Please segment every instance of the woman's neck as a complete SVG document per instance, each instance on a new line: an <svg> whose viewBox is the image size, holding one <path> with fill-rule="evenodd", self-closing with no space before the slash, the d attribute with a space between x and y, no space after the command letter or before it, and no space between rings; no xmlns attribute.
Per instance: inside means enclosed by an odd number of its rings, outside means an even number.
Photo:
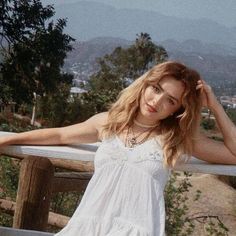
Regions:
<svg viewBox="0 0 236 236"><path fill-rule="evenodd" d="M143 128L153 128L159 125L157 124L148 124L141 122L136 119L134 119L134 123L135 125L140 127Z"/></svg>

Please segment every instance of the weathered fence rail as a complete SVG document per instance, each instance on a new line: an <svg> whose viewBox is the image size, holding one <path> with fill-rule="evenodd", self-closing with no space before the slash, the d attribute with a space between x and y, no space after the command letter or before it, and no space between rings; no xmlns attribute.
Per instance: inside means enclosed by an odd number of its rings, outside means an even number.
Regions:
<svg viewBox="0 0 236 236"><path fill-rule="evenodd" d="M50 196L55 192L80 191L85 189L93 173L94 169L93 163L94 159L94 154L100 143L95 144L86 144L75 146L30 146L14 145L0 148L0 153L15 158L22 159L18 187L16 203L12 202L5 203L3 199L0 200L0 208L12 213L14 216L13 228L20 229L27 229L44 231L48 223L56 225L60 227L66 224L68 220L65 216L61 216L49 211ZM196 173L205 173L219 175L236 176L236 165L229 165L211 164L192 157L188 164L180 164L176 166L174 170L179 171L188 171ZM59 167L75 171L71 173L54 173L54 167ZM0 131L0 135L10 135L10 133ZM53 216L58 219L60 223L53 221ZM13 207L9 210L11 203ZM2 235L0 227L0 235Z"/></svg>

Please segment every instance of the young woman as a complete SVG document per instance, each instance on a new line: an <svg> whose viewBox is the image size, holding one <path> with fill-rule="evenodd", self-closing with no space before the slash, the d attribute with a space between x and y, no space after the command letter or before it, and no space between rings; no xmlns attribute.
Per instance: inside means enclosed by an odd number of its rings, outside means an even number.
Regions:
<svg viewBox="0 0 236 236"><path fill-rule="evenodd" d="M94 160L95 170L82 199L77 209L66 227L55 236L75 236L79 235L94 236L165 236L165 209L163 192L171 170L177 162L184 161L192 156L211 163L236 164L236 128L226 114L209 86L202 80L197 72L178 62L168 61L155 66L122 91L118 99L111 107L108 112L97 114L84 122L66 127L37 130L0 138L0 146L14 144L29 144L42 145L88 143L101 141ZM215 141L205 136L200 130L201 106L208 107L214 114L219 127L224 137L224 142Z"/></svg>

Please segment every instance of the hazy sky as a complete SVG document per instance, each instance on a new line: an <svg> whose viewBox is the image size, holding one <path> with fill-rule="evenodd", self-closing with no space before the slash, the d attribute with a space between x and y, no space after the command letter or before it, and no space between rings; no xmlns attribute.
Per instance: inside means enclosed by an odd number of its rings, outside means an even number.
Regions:
<svg viewBox="0 0 236 236"><path fill-rule="evenodd" d="M201 18L206 18L211 19L221 24L223 24L229 27L236 27L236 0L92 0L95 2L100 2L111 5L117 8L136 8L146 10L150 10L159 12L165 15L192 18L196 19ZM67 3L79 2L81 0L40 0L44 4L52 4L56 5L60 4ZM83 1L89 1L85 0Z"/></svg>

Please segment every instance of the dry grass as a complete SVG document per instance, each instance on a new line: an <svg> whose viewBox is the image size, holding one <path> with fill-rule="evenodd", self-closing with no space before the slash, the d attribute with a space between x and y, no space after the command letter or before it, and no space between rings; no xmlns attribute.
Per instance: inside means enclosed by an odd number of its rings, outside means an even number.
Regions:
<svg viewBox="0 0 236 236"><path fill-rule="evenodd" d="M218 216L219 218L229 230L228 236L236 236L236 190L230 186L226 183L221 181L217 176L209 174L193 174L190 178L190 182L192 185L188 194L189 199L186 203L189 208L188 216L196 217L205 215ZM202 236L207 235L202 225L195 220L196 226L193 236ZM193 201L193 197L194 197L197 190L201 190L201 198L197 201ZM179 181L182 177L181 176L177 178Z"/></svg>

